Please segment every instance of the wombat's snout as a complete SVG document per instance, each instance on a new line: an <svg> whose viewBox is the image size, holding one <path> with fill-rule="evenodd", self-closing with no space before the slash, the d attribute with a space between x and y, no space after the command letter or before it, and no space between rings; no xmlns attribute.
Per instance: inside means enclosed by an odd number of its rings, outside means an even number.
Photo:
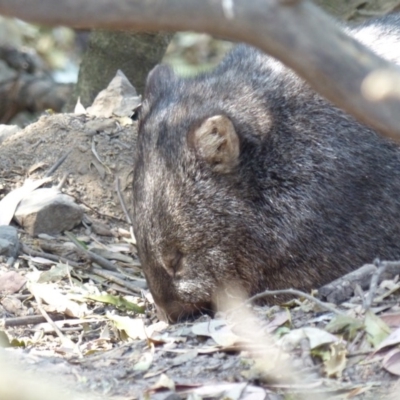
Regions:
<svg viewBox="0 0 400 400"><path fill-rule="evenodd" d="M212 304L206 302L194 304L181 304L175 301L166 305L165 307L156 304L157 314L158 318L163 321L170 323L180 322L193 319L201 315L207 314L213 316L214 312Z"/></svg>

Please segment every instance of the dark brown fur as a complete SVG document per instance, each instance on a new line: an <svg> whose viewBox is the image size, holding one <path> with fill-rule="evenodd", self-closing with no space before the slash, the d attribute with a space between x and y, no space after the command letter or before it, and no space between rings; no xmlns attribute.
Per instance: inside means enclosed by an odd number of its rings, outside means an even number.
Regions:
<svg viewBox="0 0 400 400"><path fill-rule="evenodd" d="M248 46L238 45L214 72L191 79L177 78L167 66L158 67L149 75L140 123L134 177L134 227L140 256L149 286L157 305L166 318L173 321L204 308L209 308L216 291L230 282L239 283L250 296L265 289L296 288L307 290L320 286L378 257L391 260L400 259L400 152L398 147L355 120L319 96L291 71L275 60ZM400 63L400 18L393 15L349 31L376 51L390 59Z"/></svg>

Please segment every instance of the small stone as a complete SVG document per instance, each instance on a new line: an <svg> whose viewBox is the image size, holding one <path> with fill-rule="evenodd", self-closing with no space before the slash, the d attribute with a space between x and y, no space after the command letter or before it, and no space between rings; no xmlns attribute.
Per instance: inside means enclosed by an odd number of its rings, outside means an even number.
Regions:
<svg viewBox="0 0 400 400"><path fill-rule="evenodd" d="M83 144L81 144L77 146L78 150L83 153L86 153L89 149L89 147Z"/></svg>
<svg viewBox="0 0 400 400"><path fill-rule="evenodd" d="M19 241L17 229L11 226L6 225L2 225L0 228L0 255L7 255L5 256L16 258L18 254L19 248Z"/></svg>
<svg viewBox="0 0 400 400"><path fill-rule="evenodd" d="M81 222L83 214L82 208L74 202L73 198L52 188L42 188L31 192L29 196L23 199L17 209L14 217L19 224L24 228L26 232L32 236L36 236L43 233L51 235L57 234L72 228Z"/></svg>
<svg viewBox="0 0 400 400"><path fill-rule="evenodd" d="M16 316L22 315L22 312L24 307L22 303L19 299L10 296L6 296L6 297L2 299L1 303L4 308L7 312L12 314ZM18 290L23 286L22 284ZM14 291L11 293L15 293L15 289ZM26 278L24 283L25 285L26 280Z"/></svg>
<svg viewBox="0 0 400 400"><path fill-rule="evenodd" d="M77 172L81 175L87 175L89 171L89 169L87 165L84 165L80 166L77 170Z"/></svg>
<svg viewBox="0 0 400 400"><path fill-rule="evenodd" d="M0 293L3 294L12 294L18 292L25 284L27 280L26 278L22 276L18 273L14 271L9 271L5 273L0 275Z"/></svg>
<svg viewBox="0 0 400 400"><path fill-rule="evenodd" d="M115 121L111 119L97 118L92 120L91 120L86 123L86 130L97 132L101 132L112 133L117 129L117 125Z"/></svg>
<svg viewBox="0 0 400 400"><path fill-rule="evenodd" d="M113 235L110 228L106 225L103 223L98 221L94 221L91 226L93 232L101 236L113 236Z"/></svg>

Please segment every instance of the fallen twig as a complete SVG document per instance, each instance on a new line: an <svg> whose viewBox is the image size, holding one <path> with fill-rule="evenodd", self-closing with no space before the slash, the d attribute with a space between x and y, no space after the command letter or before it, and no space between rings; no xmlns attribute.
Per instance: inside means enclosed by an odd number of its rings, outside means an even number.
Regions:
<svg viewBox="0 0 400 400"><path fill-rule="evenodd" d="M143 289L139 287L116 276L108 271L105 271L94 267L90 269L92 273L99 275L99 276L119 285L128 289L137 294L141 294L142 290Z"/></svg>
<svg viewBox="0 0 400 400"><path fill-rule="evenodd" d="M57 262L63 262L61 263L67 264L75 268L83 268L81 269L87 268L83 265L75 262L64 257L48 253L41 251L37 251L22 243L22 251L26 254L30 256L37 257L41 257Z"/></svg>
<svg viewBox="0 0 400 400"><path fill-rule="evenodd" d="M127 222L117 217L100 212L93 207L91 206L80 198L76 196L73 194L69 193L68 195L73 198L74 198L76 202L81 204L96 214L100 217L106 218L114 221L119 223L123 223Z"/></svg>
<svg viewBox="0 0 400 400"><path fill-rule="evenodd" d="M69 173L69 171L68 171L64 173L59 183L56 188L57 188L57 190L61 191L61 190L65 183L68 177Z"/></svg>
<svg viewBox="0 0 400 400"><path fill-rule="evenodd" d="M33 324L34 325L41 323L47 322L46 318L42 315L31 315L27 316L3 319L2 323L4 328L14 327L19 326L24 326ZM65 316L60 314L52 314L51 317L52 321L56 321L65 319Z"/></svg>
<svg viewBox="0 0 400 400"><path fill-rule="evenodd" d="M119 177L116 177L116 190L121 206L126 218L126 220L131 227L132 225L132 220L127 209L125 202L120 189L120 182Z"/></svg>
<svg viewBox="0 0 400 400"><path fill-rule="evenodd" d="M294 289L285 289L283 290L267 290L253 296L246 300L244 304L249 304L255 301L263 298L269 296L286 295L290 295L299 297L303 297L310 301L315 303L321 308L334 313L338 315L345 315L345 313L341 311L327 303L325 303L318 299L308 294L298 290Z"/></svg>
<svg viewBox="0 0 400 400"><path fill-rule="evenodd" d="M386 292L380 296L376 297L374 300L374 302L378 303L382 302L385 298L391 295L400 289L400 283L398 283L393 287L391 288Z"/></svg>
<svg viewBox="0 0 400 400"><path fill-rule="evenodd" d="M381 262L378 258L374 262L376 269L371 278L371 281L368 296L365 300L365 305L364 303L365 312L369 310L373 302L381 275L384 273L387 268L387 264L385 262Z"/></svg>
<svg viewBox="0 0 400 400"><path fill-rule="evenodd" d="M120 188L120 184L119 177L117 177L116 180L116 190L119 200L127 221L130 227L130 229L129 229L132 242L132 243L136 244L136 239L134 235L133 228L132 220L127 209L124 198L123 197Z"/></svg>
<svg viewBox="0 0 400 400"><path fill-rule="evenodd" d="M318 289L318 297L331 303L338 304L350 298L354 293L355 284L357 284L365 291L371 284L371 280L377 269L377 267L373 264L366 264L361 267L327 284ZM385 279L393 279L395 276L400 274L400 261L383 261L380 263L385 265L385 271L379 274L378 279L379 282Z"/></svg>
<svg viewBox="0 0 400 400"><path fill-rule="evenodd" d="M44 176L45 177L50 177L63 163L67 158L72 151L72 149L71 149L62 156L54 163L52 167L49 168Z"/></svg>
<svg viewBox="0 0 400 400"><path fill-rule="evenodd" d="M56 325L54 322L47 313L42 306L42 302L40 297L34 293L32 293L34 296L37 304L36 305L38 309L46 321L48 323L51 325L57 335L60 339L62 343L72 343L70 339L67 338Z"/></svg>
<svg viewBox="0 0 400 400"><path fill-rule="evenodd" d="M83 254L87 257L93 262L97 263L97 264L105 269L112 271L118 272L118 268L115 265L104 258L94 253L89 250L84 249L81 244L71 233L66 231L65 233L68 237L75 245L79 253Z"/></svg>

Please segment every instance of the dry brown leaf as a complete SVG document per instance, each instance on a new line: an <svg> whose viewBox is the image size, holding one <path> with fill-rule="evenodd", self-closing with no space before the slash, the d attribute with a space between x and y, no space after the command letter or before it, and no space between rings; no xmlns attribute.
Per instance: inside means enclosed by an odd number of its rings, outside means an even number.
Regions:
<svg viewBox="0 0 400 400"><path fill-rule="evenodd" d="M390 327L391 329L398 328L400 327L400 313L392 313L388 314L384 314L379 317Z"/></svg>
<svg viewBox="0 0 400 400"><path fill-rule="evenodd" d="M0 225L9 225L21 200L31 192L41 186L45 183L51 181L52 178L47 177L39 180L34 180L28 179L24 182L23 186L12 191L7 194L0 202L0 211L1 209L0 218Z"/></svg>
<svg viewBox="0 0 400 400"><path fill-rule="evenodd" d="M212 320L208 322L204 322L196 324L192 328L192 332L197 335L202 336L207 336L212 338L218 345L226 347L227 346L231 346L239 342L240 338L232 332L230 328L227 325L225 321L221 320Z"/></svg>
<svg viewBox="0 0 400 400"><path fill-rule="evenodd" d="M391 332L389 336L381 342L377 348L376 352L390 346L394 346L400 344L400 328L399 328L392 332Z"/></svg>
<svg viewBox="0 0 400 400"><path fill-rule="evenodd" d="M385 356L383 360L382 365L387 371L395 375L400 376L400 349L397 348L392 350Z"/></svg>
<svg viewBox="0 0 400 400"><path fill-rule="evenodd" d="M29 283L28 288L33 295L43 300L48 305L53 307L56 312L65 314L70 317L74 317L79 318L84 317L88 313L86 304L83 303L81 304L69 299L68 296L62 294L57 287L51 284L33 283Z"/></svg>

